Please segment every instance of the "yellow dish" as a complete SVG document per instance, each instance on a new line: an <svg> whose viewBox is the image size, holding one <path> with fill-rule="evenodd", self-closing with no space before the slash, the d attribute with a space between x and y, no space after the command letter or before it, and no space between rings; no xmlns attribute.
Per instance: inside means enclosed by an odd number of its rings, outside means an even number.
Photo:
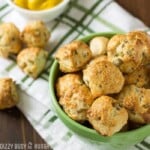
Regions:
<svg viewBox="0 0 150 150"><path fill-rule="evenodd" d="M29 9L32 10L43 10L55 7L57 5L61 2L63 1L61 0L44 0L46 1L40 0L14 0L14 3L19 6L23 8Z"/></svg>

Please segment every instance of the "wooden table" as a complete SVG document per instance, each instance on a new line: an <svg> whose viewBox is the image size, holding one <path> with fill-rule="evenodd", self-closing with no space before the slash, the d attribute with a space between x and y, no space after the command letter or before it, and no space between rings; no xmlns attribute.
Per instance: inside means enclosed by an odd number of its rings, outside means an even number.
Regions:
<svg viewBox="0 0 150 150"><path fill-rule="evenodd" d="M150 26L150 17L149 13L150 5L150 0L116 0L117 2L131 13L135 16L139 18L148 26Z"/></svg>
<svg viewBox="0 0 150 150"><path fill-rule="evenodd" d="M1 111L0 112L0 144L4 144L2 145L8 146L12 144L13 144L13 147L15 147L18 143L18 146L21 146L21 144L25 144L27 146L31 145L29 146L34 150L35 143L36 145L45 144L46 144L32 127L26 119L19 110L15 107L14 108ZM50 148L46 148L45 150L50 150ZM2 150L4 149L1 149L1 145L0 146L0 150ZM22 148L18 149L16 150L22 150L20 149ZM29 148L24 148L27 149ZM40 150L42 150L41 148Z"/></svg>
<svg viewBox="0 0 150 150"><path fill-rule="evenodd" d="M31 126L22 114L17 108L11 108L13 109L3 110L5 111L0 111L0 143L4 143L8 144L13 143L20 144L18 143L31 144L45 144L45 143L37 133ZM150 15L148 14L148 10L150 5L150 1L148 0L115 0L117 1L122 5L136 16L140 18L148 25L150 25Z"/></svg>

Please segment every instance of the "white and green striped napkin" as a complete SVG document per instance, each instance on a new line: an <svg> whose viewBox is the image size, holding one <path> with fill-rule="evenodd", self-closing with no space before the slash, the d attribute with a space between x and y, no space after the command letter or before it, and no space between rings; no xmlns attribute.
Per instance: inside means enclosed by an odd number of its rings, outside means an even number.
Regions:
<svg viewBox="0 0 150 150"><path fill-rule="evenodd" d="M47 24L51 32L51 38L49 42L49 46L50 54L48 63L45 70L42 74L38 79L34 80L23 73L17 66L13 59L8 59L0 58L0 76L7 76L11 77L19 84L20 94L20 102L18 105L18 107L24 114L29 121L41 136L54 150L63 150L61 149L70 150L104 150L107 148L101 146L96 143L88 141L82 137L74 134L64 125L52 110L51 103L50 95L48 85L48 79L51 63L52 65L52 55L57 49L60 46L71 41L72 40L94 32L103 32L107 31L118 32L126 32L137 29L142 30L149 32L149 28L144 25L141 21L134 17L123 9L117 3L112 0L71 0L70 4L66 11L60 17L53 21ZM21 30L28 21L23 18L2 0L0 0L0 18L2 22L12 22L16 24ZM150 136L140 143L130 148L130 150L150 150Z"/></svg>

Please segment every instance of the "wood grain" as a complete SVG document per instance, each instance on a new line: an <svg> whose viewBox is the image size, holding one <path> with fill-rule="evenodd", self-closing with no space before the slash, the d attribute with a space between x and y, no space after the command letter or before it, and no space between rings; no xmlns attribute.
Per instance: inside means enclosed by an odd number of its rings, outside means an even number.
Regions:
<svg viewBox="0 0 150 150"><path fill-rule="evenodd" d="M146 25L150 26L150 12L149 14L150 6L150 0L116 0L117 2L131 13L135 16L141 19Z"/></svg>
<svg viewBox="0 0 150 150"><path fill-rule="evenodd" d="M9 109L2 111L0 111L0 143L24 143L26 144L30 142L34 144L36 143L39 144L45 144L45 142L37 133L31 126L19 110L15 107L16 108ZM130 11L132 14L141 19L148 25L150 25L150 17L149 12L150 0L115 0L126 9ZM34 148L32 149L34 150Z"/></svg>
<svg viewBox="0 0 150 150"><path fill-rule="evenodd" d="M19 110L15 107L10 109L5 110L1 110L0 113L0 144L6 144L10 143L19 144L26 144L31 143L32 145L37 144L46 144L45 142L37 133L32 127L26 119ZM47 150L51 150L50 147L49 149L45 149ZM34 146L32 149L34 150Z"/></svg>

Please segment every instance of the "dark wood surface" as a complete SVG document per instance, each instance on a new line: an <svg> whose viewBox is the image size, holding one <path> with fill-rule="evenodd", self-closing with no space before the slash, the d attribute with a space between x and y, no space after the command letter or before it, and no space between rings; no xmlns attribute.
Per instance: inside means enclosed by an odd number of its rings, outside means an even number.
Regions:
<svg viewBox="0 0 150 150"><path fill-rule="evenodd" d="M135 16L139 18L148 26L150 26L150 12L149 14L150 10L150 0L116 0L117 2L131 13Z"/></svg>
<svg viewBox="0 0 150 150"><path fill-rule="evenodd" d="M45 144L45 142L37 133L32 127L20 111L15 107L10 109L5 110L1 110L0 113L0 144L4 144L2 145L8 146L8 144L13 144L14 147L15 147L17 143L19 147L21 144L25 144L28 147L30 144L30 148L31 146L33 150L34 150L34 146L39 144L40 145ZM50 148L48 148L44 150L50 150ZM1 145L0 146L0 150L1 150ZM22 149L20 148L21 149L17 149L18 150ZM27 149L29 149L28 148L24 148ZM15 149L15 148L11 148L14 149Z"/></svg>
<svg viewBox="0 0 150 150"><path fill-rule="evenodd" d="M31 126L26 119L22 114L17 108L11 108L13 109L3 110L5 111L0 111L0 144L3 143L10 144L8 143L21 144L26 144L30 143L34 145L35 144L45 144L45 143L37 133ZM150 4L150 0L115 0L117 1L122 5L136 16L140 18L148 25L150 25L150 14L149 16L148 11ZM33 147L32 149L34 149Z"/></svg>

